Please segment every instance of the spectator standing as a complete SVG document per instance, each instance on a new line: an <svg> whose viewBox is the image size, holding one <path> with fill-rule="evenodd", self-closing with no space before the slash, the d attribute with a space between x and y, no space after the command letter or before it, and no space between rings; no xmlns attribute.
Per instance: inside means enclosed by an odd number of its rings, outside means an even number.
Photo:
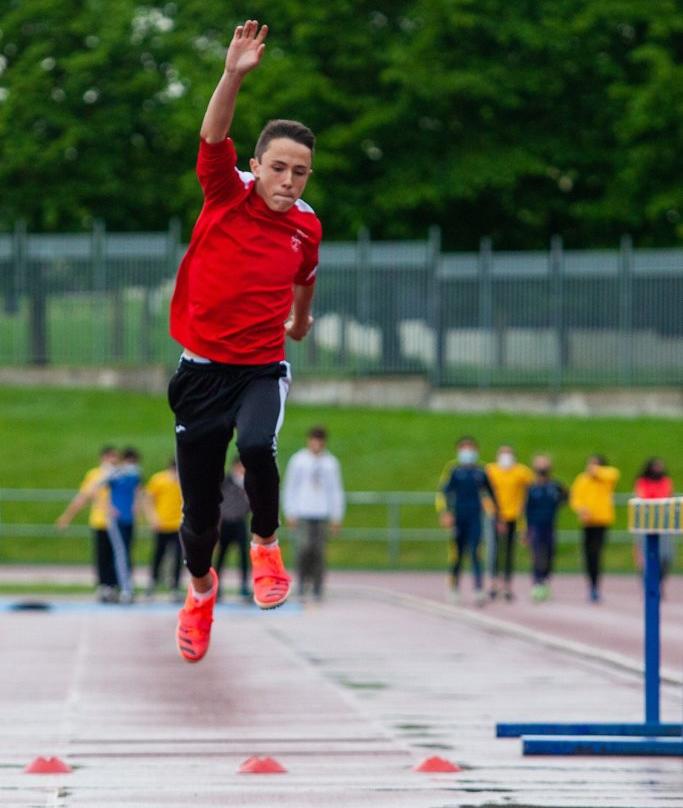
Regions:
<svg viewBox="0 0 683 808"><path fill-rule="evenodd" d="M111 542L119 590L119 602L124 603L131 603L134 597L132 573L132 547L134 539L134 525L136 513L140 506L141 475L139 466L140 454L133 448L125 448L121 454L121 461L101 483L110 489L110 515L108 523L108 532Z"/></svg>
<svg viewBox="0 0 683 808"><path fill-rule="evenodd" d="M491 561L491 584L489 595L491 599L495 599L499 591L501 572L503 577L503 594L506 600L510 601L514 598L512 586L515 562L515 549L518 522L523 512L528 488L534 478L532 471L525 465L517 461L513 448L504 444L498 450L495 462L486 465L486 472L495 493L499 509L498 520L496 524L494 550Z"/></svg>
<svg viewBox="0 0 683 808"><path fill-rule="evenodd" d="M87 471L81 483L79 491L56 521L58 528L65 529L79 512L90 503L90 510L88 523L92 532L95 566L97 581L97 597L102 602L113 602L118 599L117 588L118 584L114 565L112 548L108 533L108 525L110 509L110 497L108 488L98 485L109 476L119 460L118 450L108 444L99 451L99 464Z"/></svg>
<svg viewBox="0 0 683 808"><path fill-rule="evenodd" d="M165 469L159 471L152 475L145 487L144 503L146 516L154 534L154 546L150 569L150 579L147 592L148 596L152 597L160 581L160 573L165 556L170 555L171 561L169 585L172 601L177 602L180 596L179 583L180 579L182 556L179 538L179 529L182 519L182 499L175 459L172 458Z"/></svg>
<svg viewBox="0 0 683 808"><path fill-rule="evenodd" d="M248 583L249 565L248 558L249 548L246 518L250 510L249 500L244 488L245 469L239 456L235 456L232 461L230 471L226 475L222 484L222 497L219 537L213 565L218 577L218 599L222 597L220 576L228 550L232 545L236 546L239 557L240 583L240 595L247 600L251 595Z"/></svg>
<svg viewBox="0 0 683 808"><path fill-rule="evenodd" d="M570 489L570 506L577 516L582 526L584 562L590 586L589 598L594 604L601 600L600 583L603 551L607 536L608 528L615 522L614 491L621 474L617 468L609 466L604 456L596 454L588 458L585 470L576 477Z"/></svg>
<svg viewBox="0 0 683 808"><path fill-rule="evenodd" d="M480 554L483 509L482 494L488 495L493 503L497 516L498 506L494 490L484 468L478 465L478 444L472 437L463 437L456 444L456 461L448 464L442 473L435 504L442 525L453 530L453 542L454 560L452 566L449 591L453 602L459 602L459 586L461 569L465 554L470 553L475 591L475 602L482 606L485 600Z"/></svg>
<svg viewBox="0 0 683 808"><path fill-rule="evenodd" d="M340 528L345 508L345 501L339 460L327 450L328 433L324 427L311 428L307 437L307 446L294 454L287 465L285 476L283 504L287 524L296 530L296 557L299 596L305 596L308 584L312 585L313 596L318 600L322 597L325 572L325 552L328 532L337 533Z"/></svg>
<svg viewBox="0 0 683 808"><path fill-rule="evenodd" d="M674 496L674 486L671 477L667 474L666 467L662 459L658 458L650 458L644 466L635 482L634 491L637 497L645 499L655 499L668 498ZM675 556L675 549L672 537L668 535L660 535L659 540L660 572L660 586L663 596L663 586L673 564ZM644 572L644 538L641 534L637 539L636 548L636 561L640 570Z"/></svg>
<svg viewBox="0 0 683 808"><path fill-rule="evenodd" d="M557 480L552 479L552 468L550 456L540 454L533 457L532 466L535 477L527 491L525 514L527 529L526 538L530 548L532 557L532 599L538 602L546 600L550 597L549 579L552 573L555 550L555 526L557 514L563 503L567 501L568 495L565 486Z"/></svg>

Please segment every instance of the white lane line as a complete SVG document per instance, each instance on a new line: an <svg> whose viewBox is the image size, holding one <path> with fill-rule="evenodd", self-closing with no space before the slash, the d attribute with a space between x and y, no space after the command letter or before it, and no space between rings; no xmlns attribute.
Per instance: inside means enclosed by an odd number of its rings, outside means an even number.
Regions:
<svg viewBox="0 0 683 808"><path fill-rule="evenodd" d="M360 585L336 586L335 591L361 594L381 600L445 617L456 617L476 625L504 633L580 657L605 663L612 667L642 676L644 672L644 664L619 653L602 649L577 641L570 640L479 613L453 605L443 604L413 595L391 591L376 586ZM683 675L670 668L662 667L660 675L662 683L679 686L683 684Z"/></svg>

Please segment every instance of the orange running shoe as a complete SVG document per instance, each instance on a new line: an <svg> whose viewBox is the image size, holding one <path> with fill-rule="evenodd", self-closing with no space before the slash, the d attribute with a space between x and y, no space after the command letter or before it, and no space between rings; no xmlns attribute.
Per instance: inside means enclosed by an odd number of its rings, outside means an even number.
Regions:
<svg viewBox="0 0 683 808"><path fill-rule="evenodd" d="M282 560L280 546L266 546L261 545L251 547L250 554L253 579L253 600L262 609L270 609L275 608L283 604L289 595L291 578L287 573Z"/></svg>
<svg viewBox="0 0 683 808"><path fill-rule="evenodd" d="M213 612L216 600L218 585L218 577L214 569L209 568L213 583L211 596L204 600L199 602L194 598L191 583L188 587L188 591L183 608L179 612L176 634L177 646L181 656L188 662L197 662L202 659L208 650L210 639L210 633L213 620Z"/></svg>

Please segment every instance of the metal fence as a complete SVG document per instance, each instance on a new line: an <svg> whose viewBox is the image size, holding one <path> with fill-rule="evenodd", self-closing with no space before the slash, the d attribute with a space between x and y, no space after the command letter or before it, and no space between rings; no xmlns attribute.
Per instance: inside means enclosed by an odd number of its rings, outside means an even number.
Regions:
<svg viewBox="0 0 683 808"><path fill-rule="evenodd" d="M387 564L392 568L400 562L402 544L409 542L446 542L448 533L444 528L438 528L434 506L434 493L423 491L353 491L346 494L348 509L341 538L350 541L378 541L386 544ZM0 540L30 538L38 539L69 537L86 539L91 531L82 523L72 525L65 531L59 531L53 522L76 492L68 489L48 489L0 488ZM611 532L610 542L625 543L634 540L626 530L626 505L631 495L621 491L614 496L618 514L617 525ZM559 544L577 544L580 530L564 528L558 531ZM290 538L290 531L283 527L282 534L284 538ZM90 549L84 545L84 556Z"/></svg>
<svg viewBox="0 0 683 808"><path fill-rule="evenodd" d="M484 238L477 253L443 253L438 230L434 228L424 241L375 242L364 232L353 242L323 244L315 309L317 324L311 339L289 348L299 374L315 375L424 374L436 385L566 387L580 385L677 385L683 383L683 249L635 249L627 236L615 250L564 250L560 238L554 238L547 252L499 252ZM185 248L180 242L178 225L172 222L167 233L107 233L99 222L89 234L29 235L20 224L13 233L0 236L0 365L132 366L175 363L178 350L167 335L167 311L177 264Z"/></svg>

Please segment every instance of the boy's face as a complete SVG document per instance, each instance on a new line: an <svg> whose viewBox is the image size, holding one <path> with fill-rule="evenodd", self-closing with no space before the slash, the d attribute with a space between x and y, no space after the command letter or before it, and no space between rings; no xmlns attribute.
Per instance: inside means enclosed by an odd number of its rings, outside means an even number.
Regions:
<svg viewBox="0 0 683 808"><path fill-rule="evenodd" d="M288 138L277 138L270 141L260 160L253 157L250 161L250 168L256 179L256 191L271 210L283 213L289 210L302 195L311 172L312 154L309 148Z"/></svg>
<svg viewBox="0 0 683 808"><path fill-rule="evenodd" d="M477 462L478 458L478 445L470 441L462 441L456 445L457 458L459 462L464 465L471 465Z"/></svg>
<svg viewBox="0 0 683 808"><path fill-rule="evenodd" d="M533 469L536 474L538 479L541 481L548 479L551 473L551 462L549 457L543 455L539 455L533 459Z"/></svg>
<svg viewBox="0 0 683 808"><path fill-rule="evenodd" d="M307 441L307 445L309 450L313 453L317 455L323 452L325 448L325 441L321 438L313 436L310 436Z"/></svg>

